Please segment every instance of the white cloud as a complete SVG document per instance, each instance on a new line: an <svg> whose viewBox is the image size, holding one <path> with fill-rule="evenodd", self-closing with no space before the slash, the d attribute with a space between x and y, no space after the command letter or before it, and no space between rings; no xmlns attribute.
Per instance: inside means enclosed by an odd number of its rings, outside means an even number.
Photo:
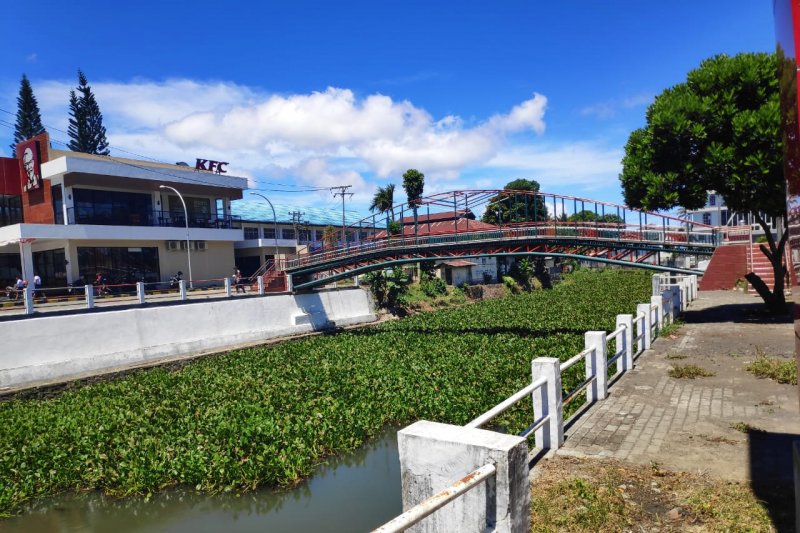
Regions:
<svg viewBox="0 0 800 533"><path fill-rule="evenodd" d="M26 56L26 62L30 63L34 63L37 62L38 58L38 53L34 52Z"/></svg>
<svg viewBox="0 0 800 533"><path fill-rule="evenodd" d="M617 115L621 110L642 107L651 103L654 98L652 94L639 94L619 99L613 99L603 102L592 104L581 109L579 113L583 116L594 116L598 118L605 119L611 118Z"/></svg>
<svg viewBox="0 0 800 533"><path fill-rule="evenodd" d="M574 143L565 145L516 146L502 151L486 163L486 167L493 167L517 173L522 177L536 179L541 185L543 190L550 192L563 191L565 186L577 185L589 189L595 189L608 186L612 183L617 186L616 179L621 170L621 161L624 154L622 148L608 148L592 143Z"/></svg>

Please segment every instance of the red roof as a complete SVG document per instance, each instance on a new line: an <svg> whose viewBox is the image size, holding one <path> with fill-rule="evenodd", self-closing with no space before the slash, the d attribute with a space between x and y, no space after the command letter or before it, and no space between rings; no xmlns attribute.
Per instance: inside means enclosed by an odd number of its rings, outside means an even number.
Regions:
<svg viewBox="0 0 800 533"><path fill-rule="evenodd" d="M442 234L464 233L468 232L487 231L499 229L497 226L477 220L470 220L461 218L456 221L451 220L432 222L418 223L418 236L424 236ZM414 225L407 225L402 227L402 235L406 237L414 236ZM386 237L386 229L377 233L374 237L378 239Z"/></svg>
<svg viewBox="0 0 800 533"><path fill-rule="evenodd" d="M419 224L430 222L443 221L452 220L456 218L462 218L466 216L474 217L471 211L459 210L455 211L448 211L430 214L431 215L419 213L417 219ZM415 223L413 216L408 216L400 219L401 224L406 225Z"/></svg>
<svg viewBox="0 0 800 533"><path fill-rule="evenodd" d="M438 266L442 266L443 265L456 268L461 267L469 267L474 266L478 263L475 263L464 260L458 259L456 260L450 260L441 262Z"/></svg>

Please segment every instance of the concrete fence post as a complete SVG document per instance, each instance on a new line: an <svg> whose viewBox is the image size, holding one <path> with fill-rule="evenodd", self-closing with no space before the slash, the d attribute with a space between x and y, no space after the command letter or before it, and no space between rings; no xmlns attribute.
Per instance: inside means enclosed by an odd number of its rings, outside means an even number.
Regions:
<svg viewBox="0 0 800 533"><path fill-rule="evenodd" d="M137 297L139 304L144 304L145 302L146 295L145 290L145 286L144 282L137 282L136 285Z"/></svg>
<svg viewBox="0 0 800 533"><path fill-rule="evenodd" d="M291 274L286 274L286 287L288 292L294 292L293 282L293 278Z"/></svg>
<svg viewBox="0 0 800 533"><path fill-rule="evenodd" d="M633 316L629 314L619 314L616 318L616 327L625 326L623 333L616 338L616 352L623 351L624 355L617 360L617 372L625 372L633 368Z"/></svg>
<svg viewBox="0 0 800 533"><path fill-rule="evenodd" d="M591 331L585 333L585 348L590 349L586 356L586 379L596 377L586 389L587 403L592 403L598 400L604 400L607 396L608 387L607 386L607 335L605 331Z"/></svg>
<svg viewBox="0 0 800 533"><path fill-rule="evenodd" d="M637 331L637 334L642 334L642 349L645 350L649 349L651 344L651 319L650 306L651 304L646 303L637 305L637 314L645 314L641 330Z"/></svg>
<svg viewBox="0 0 800 533"><path fill-rule="evenodd" d="M357 275L355 277L354 275L353 282L355 287L360 287L360 277L361 276Z"/></svg>
<svg viewBox="0 0 800 533"><path fill-rule="evenodd" d="M474 428L469 428L427 421L419 421L398 431L398 448L400 460L403 510L406 511L448 487L471 472L487 464L494 464L496 471L495 475L433 513L407 531L418 533L439 533L447 531L490 531L498 533L521 533L530 531L530 482L528 476L528 447L526 438Z"/></svg>
<svg viewBox="0 0 800 533"><path fill-rule="evenodd" d="M231 278L226 276L224 279L224 283L225 293L226 297L231 297L232 293L231 286Z"/></svg>
<svg viewBox="0 0 800 533"><path fill-rule="evenodd" d="M180 280L179 282L179 286L180 300L184 302L187 298L187 285L186 280Z"/></svg>
<svg viewBox="0 0 800 533"><path fill-rule="evenodd" d="M656 307L655 312L655 330L657 335L659 335L664 326L663 307L663 298L660 296L651 296L651 307L654 306Z"/></svg>
<svg viewBox="0 0 800 533"><path fill-rule="evenodd" d="M34 307L33 288L29 286L25 286L23 293L25 314L32 314L34 311Z"/></svg>
<svg viewBox="0 0 800 533"><path fill-rule="evenodd" d="M663 321L665 325L673 324L672 307L672 294L670 290L666 289L661 292L662 304Z"/></svg>
<svg viewBox="0 0 800 533"><path fill-rule="evenodd" d="M94 308L94 289L92 284L89 284L84 287L86 302L86 306L88 310Z"/></svg>
<svg viewBox="0 0 800 533"><path fill-rule="evenodd" d="M660 293L660 280L661 279L660 274L654 274L652 277L652 290L651 294L655 295Z"/></svg>
<svg viewBox="0 0 800 533"><path fill-rule="evenodd" d="M671 286L672 296L672 300L671 304L673 311L673 319L676 319L680 315L681 311L681 292L679 286Z"/></svg>
<svg viewBox="0 0 800 533"><path fill-rule="evenodd" d="M547 384L532 392L534 416L534 420L538 421L545 417L549 417L547 422L534 433L536 447L543 449L558 449L563 445L564 439L562 393L560 362L558 358L540 357L532 360L532 380L535 381L543 377L547 379Z"/></svg>
<svg viewBox="0 0 800 533"><path fill-rule="evenodd" d="M264 276L258 276L257 278L257 282L258 294L260 295L264 295L265 291Z"/></svg>

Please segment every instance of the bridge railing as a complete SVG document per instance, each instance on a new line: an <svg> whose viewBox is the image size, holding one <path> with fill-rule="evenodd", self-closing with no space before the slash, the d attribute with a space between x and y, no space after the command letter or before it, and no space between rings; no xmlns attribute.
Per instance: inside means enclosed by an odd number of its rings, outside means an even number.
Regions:
<svg viewBox="0 0 800 533"><path fill-rule="evenodd" d="M653 286L661 291L652 296L649 302L636 305L636 314L617 314L616 329L608 334L605 330L585 332L585 349L563 362L557 358L541 357L531 360L531 383L468 423L463 428L481 428L521 401L533 401L533 422L518 435L525 440L533 434L535 447L544 450L559 449L564 443L565 426L571 419L564 420L564 407L585 391L587 405L607 399L609 387L613 380L634 367L634 360L651 347L651 343L667 323L671 323L678 312L683 311L695 295L696 276L672 276L654 275ZM373 532L403 531L496 474L499 469L487 464L468 474L442 491L408 509L404 513ZM417 449L435 449L441 442L462 439L461 427L441 425L430 435L416 435L416 439L428 439ZM415 466L413 479L425 478L424 469L436 469L437 462L429 457L401 453L401 459L409 462L400 466L409 470L411 462ZM522 514L511 518L510 522L497 527L497 531L530 530L529 512L524 507L505 503L509 509L522 508ZM585 379L571 391L564 393L562 387L562 373L584 362ZM458 523L471 525L486 519L482 509L465 507L461 509ZM495 482L495 502L485 503L490 507L513 498L514 489ZM413 501L419 494L418 482L407 483L403 475L404 501ZM446 459L451 463L458 463L462 458L452 456L459 447L451 445ZM464 461L468 463L476 459L471 456L481 454L474 450L481 445L473 445ZM517 498L524 498L528 490L518 490ZM527 470L522 478L522 485L527 485ZM617 368L613 375L608 371L615 363ZM685 286L685 291L674 290L675 286ZM423 524L421 531L433 530ZM456 518L449 515L440 522ZM456 437L447 434L448 427L453 433ZM572 418L579 416L582 411L578 411ZM510 468L510 464L504 464L504 469ZM529 466L526 460L522 467Z"/></svg>
<svg viewBox="0 0 800 533"><path fill-rule="evenodd" d="M612 224L600 225L596 224L554 223L548 222L500 228L492 230L420 235L416 236L391 236L355 243L330 250L311 254L290 256L282 261L281 270L292 269L346 259L383 250L398 250L446 244L455 244L481 241L518 240L533 238L568 238L660 244L681 244L707 246L717 245L717 233L713 231L687 231L686 229L652 225L647 226Z"/></svg>

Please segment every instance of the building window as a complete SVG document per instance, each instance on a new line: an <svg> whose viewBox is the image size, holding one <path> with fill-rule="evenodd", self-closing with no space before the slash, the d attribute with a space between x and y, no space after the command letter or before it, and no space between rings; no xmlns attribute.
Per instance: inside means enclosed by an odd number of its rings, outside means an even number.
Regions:
<svg viewBox="0 0 800 533"><path fill-rule="evenodd" d="M43 286L48 287L63 287L67 285L66 272L65 250L63 248L38 252L33 252L34 274L38 274L41 277Z"/></svg>
<svg viewBox="0 0 800 533"><path fill-rule="evenodd" d="M255 227L244 227L244 240L254 240L259 238L259 228Z"/></svg>
<svg viewBox="0 0 800 533"><path fill-rule="evenodd" d="M729 213L727 209L723 209L721 212L721 225L727 225L727 223L729 219Z"/></svg>
<svg viewBox="0 0 800 533"><path fill-rule="evenodd" d="M295 239L295 233L294 229L291 229L285 228L281 230L282 232L282 238L290 240Z"/></svg>
<svg viewBox="0 0 800 533"><path fill-rule="evenodd" d="M154 282L160 281L158 247L138 247L134 248L122 247L78 247L78 257L79 273L87 282L91 282L99 272L106 278L108 284L133 283L137 281Z"/></svg>
<svg viewBox="0 0 800 533"><path fill-rule="evenodd" d="M0 227L19 223L23 222L21 196L0 195Z"/></svg>
<svg viewBox="0 0 800 533"><path fill-rule="evenodd" d="M710 213L703 213L703 224L710 225L711 223L711 217Z"/></svg>
<svg viewBox="0 0 800 533"><path fill-rule="evenodd" d="M264 228L263 229L263 238L266 239L275 239L276 235L274 227L266 227Z"/></svg>
<svg viewBox="0 0 800 533"><path fill-rule="evenodd" d="M709 205L711 206L715 206L716 204L716 195L714 194L710 194L709 197Z"/></svg>
<svg viewBox="0 0 800 533"><path fill-rule="evenodd" d="M73 189L74 206L71 210L69 223L76 224L139 226L152 225L153 216L151 195L147 194L85 189Z"/></svg>
<svg viewBox="0 0 800 533"><path fill-rule="evenodd" d="M311 230L299 230L298 233L298 242L303 243L307 243L312 241Z"/></svg>

